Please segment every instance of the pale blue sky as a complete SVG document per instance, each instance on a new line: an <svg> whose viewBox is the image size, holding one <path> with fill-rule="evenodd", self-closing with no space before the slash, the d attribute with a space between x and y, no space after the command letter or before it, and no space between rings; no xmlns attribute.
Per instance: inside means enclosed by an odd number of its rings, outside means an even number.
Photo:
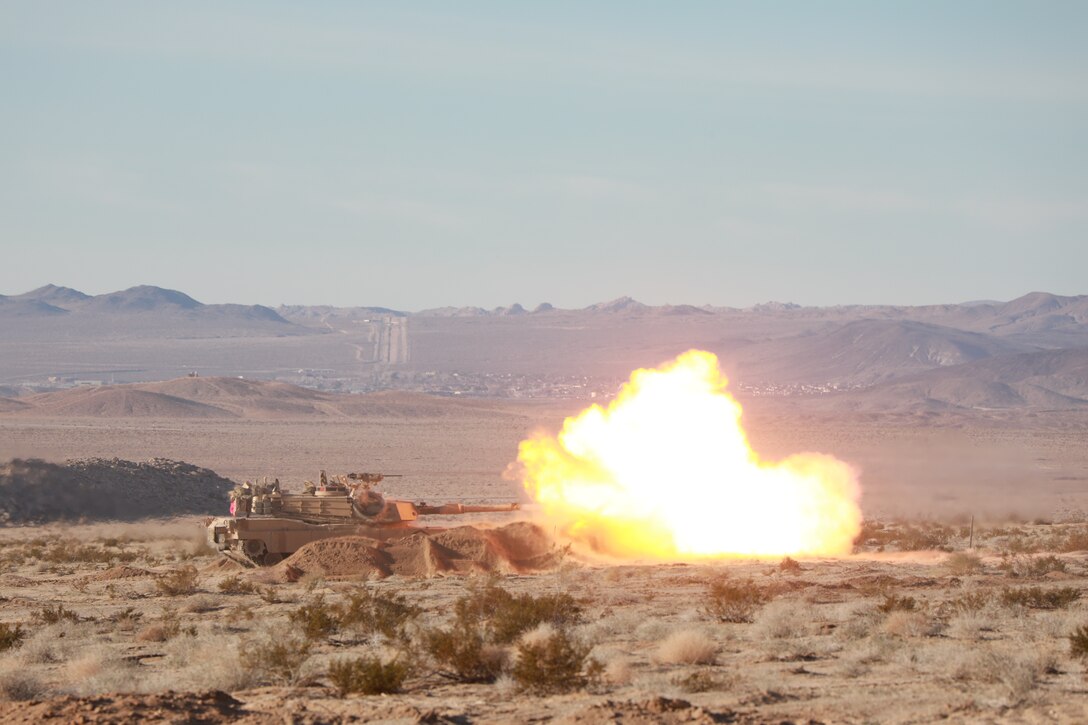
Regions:
<svg viewBox="0 0 1088 725"><path fill-rule="evenodd" d="M96 293L146 283L181 289L206 302L380 304L409 310L441 305L553 304L572 308L626 294L649 303L746 305L773 299L807 304L944 302L1014 297L1032 290L1088 294L1088 3L915 2L677 3L35 2L0 3L0 293L13 294L51 281Z"/></svg>

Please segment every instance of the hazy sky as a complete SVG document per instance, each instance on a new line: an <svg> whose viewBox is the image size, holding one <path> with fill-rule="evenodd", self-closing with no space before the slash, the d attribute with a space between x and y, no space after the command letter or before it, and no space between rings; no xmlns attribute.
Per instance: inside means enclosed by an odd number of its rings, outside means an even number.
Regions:
<svg viewBox="0 0 1088 725"><path fill-rule="evenodd" d="M7 2L0 7L0 293L13 294L50 282L98 293L145 283L181 289L206 302L366 304L415 309L441 305L553 304L574 307L627 294L646 302L745 305L772 299L813 305L861 302L920 303L1011 298L1032 290L1088 294L1088 2L538 2Z"/></svg>

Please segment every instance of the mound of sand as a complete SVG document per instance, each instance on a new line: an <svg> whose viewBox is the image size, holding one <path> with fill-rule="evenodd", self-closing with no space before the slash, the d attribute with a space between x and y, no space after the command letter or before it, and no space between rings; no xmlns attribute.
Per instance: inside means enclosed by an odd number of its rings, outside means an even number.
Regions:
<svg viewBox="0 0 1088 725"><path fill-rule="evenodd" d="M0 524L42 523L59 520L133 520L152 517L167 517L188 514L204 514L222 511L233 483L209 470L181 462L161 458L139 463L117 459L80 459L58 465L39 460L16 460L0 465Z"/></svg>
<svg viewBox="0 0 1088 725"><path fill-rule="evenodd" d="M123 417L191 418L225 418L234 417L232 412L196 401L160 393L141 390L128 386L74 389L32 396L29 400L33 407L25 412L41 416L114 418Z"/></svg>
<svg viewBox="0 0 1088 725"><path fill-rule="evenodd" d="M493 529L463 526L435 532L420 530L403 537L384 542L371 538L356 536L320 540L304 546L273 569L274 576L285 581L297 578L300 572L316 572L328 577L340 577L366 575L382 578L393 575L420 577L481 572L519 573L555 567L566 552L548 538L541 528L528 522L517 522Z"/></svg>
<svg viewBox="0 0 1088 725"><path fill-rule="evenodd" d="M0 413L26 410L31 406L21 401L5 397L0 397Z"/></svg>

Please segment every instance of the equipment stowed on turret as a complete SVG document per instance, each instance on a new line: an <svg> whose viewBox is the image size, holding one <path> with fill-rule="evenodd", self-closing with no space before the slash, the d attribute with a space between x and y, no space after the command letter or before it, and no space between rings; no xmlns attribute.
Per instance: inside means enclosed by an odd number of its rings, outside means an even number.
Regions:
<svg viewBox="0 0 1088 725"><path fill-rule="evenodd" d="M422 515L454 515L489 512L510 512L518 509L518 504L490 505L468 505L457 503L430 505L403 500L387 499L372 488L386 478L400 477L400 474L350 473L330 478L321 470L318 485L306 480L302 494L282 493L278 479L252 484L248 481L231 492L231 516L206 520L209 543L223 554L247 566L274 564L311 541L338 536L364 536L385 540L407 535L420 530L436 530L410 526Z"/></svg>

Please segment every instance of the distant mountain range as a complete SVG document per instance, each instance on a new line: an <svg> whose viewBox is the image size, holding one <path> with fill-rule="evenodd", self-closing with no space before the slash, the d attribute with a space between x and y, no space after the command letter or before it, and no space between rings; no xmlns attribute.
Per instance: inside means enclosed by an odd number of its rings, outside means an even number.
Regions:
<svg viewBox="0 0 1088 725"><path fill-rule="evenodd" d="M40 311L47 314L61 314L73 312L107 312L120 313L177 312L229 314L238 314L250 319L261 319L276 322L287 323L273 309L259 305L205 305L181 292L147 285L134 287L121 291L92 296L71 288L49 284L32 291L13 296L0 295L0 313L21 308Z"/></svg>
<svg viewBox="0 0 1088 725"><path fill-rule="evenodd" d="M146 285L95 296L49 284L32 292L0 297L0 396L0 412L21 410L28 402L26 387L85 380L120 383L161 381L196 371L204 375L288 381L316 387L349 390L400 389L474 395L568 395L590 390L609 391L637 367L654 366L691 347L714 351L742 390L761 395L825 396L826 400L853 408L910 406L1076 408L1088 401L1088 295L1062 296L1037 291L1007 302L985 301L923 306L856 305L819 307L773 302L742 309L681 304L649 306L627 296L572 311L544 304L530 311L519 304L496 308L446 307L412 313L379 306L350 307L283 305L276 309L258 305L204 304L181 292ZM182 407L154 396L175 394L165 389L139 388L70 402L104 411L170 409L186 415L220 415L223 411L200 408L207 402L184 394ZM62 410L36 402L34 408Z"/></svg>

